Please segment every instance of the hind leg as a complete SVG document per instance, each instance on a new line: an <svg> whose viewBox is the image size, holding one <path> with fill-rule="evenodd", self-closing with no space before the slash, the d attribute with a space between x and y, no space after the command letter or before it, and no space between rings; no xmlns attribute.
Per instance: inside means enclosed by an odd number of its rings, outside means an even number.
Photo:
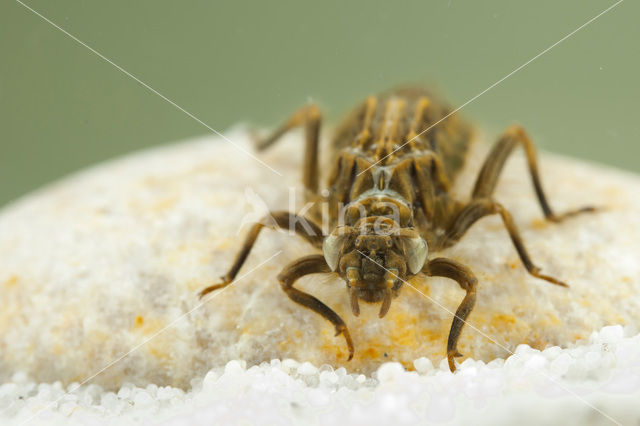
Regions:
<svg viewBox="0 0 640 426"><path fill-rule="evenodd" d="M283 136L288 131L299 126L304 125L305 129L305 147L303 171L303 183L310 195L317 195L319 183L318 156L318 149L321 118L321 114L318 108L313 104L301 108L294 113L289 119L268 137L257 144L257 149L262 150L270 146Z"/></svg>
<svg viewBox="0 0 640 426"><path fill-rule="evenodd" d="M524 149L526 154L529 170L537 197L546 219L555 222L559 222L568 217L585 212L591 212L595 210L594 208L589 206L569 211L559 215L554 213L549 204L542 186L538 170L538 166L535 146L522 127L515 125L507 129L492 149L487 158L479 174L471 198L478 199L491 198L497 184L498 179L508 157L516 146L521 145Z"/></svg>

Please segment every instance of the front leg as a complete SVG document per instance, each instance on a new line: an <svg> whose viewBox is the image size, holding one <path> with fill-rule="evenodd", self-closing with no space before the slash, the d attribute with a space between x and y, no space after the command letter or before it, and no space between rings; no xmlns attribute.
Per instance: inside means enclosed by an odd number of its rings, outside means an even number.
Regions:
<svg viewBox="0 0 640 426"><path fill-rule="evenodd" d="M332 272L326 262L323 255L309 255L301 258L287 265L278 276L283 290L291 300L317 313L329 321L335 326L336 336L342 333L346 341L349 353L348 360L351 360L354 354L354 346L347 327L341 317L325 304L315 297L294 287L296 280L306 275L317 273L330 273Z"/></svg>
<svg viewBox="0 0 640 426"><path fill-rule="evenodd" d="M453 260L442 258L436 258L427 263L421 271L428 276L437 276L449 278L457 282L466 292L466 294L456 311L451 326L447 344L447 357L450 371L454 372L456 368L454 358L462 355L457 350L457 343L466 320L475 305L477 280L471 270L467 267Z"/></svg>
<svg viewBox="0 0 640 426"><path fill-rule="evenodd" d="M198 294L200 298L213 291L225 287L231 283L246 260L262 228L266 226L273 229L280 228L294 231L316 247L320 248L322 245L323 237L321 229L314 222L290 212L282 211L278 212L274 212L266 216L259 222L253 225L244 241L243 245L230 269L222 278L222 282L218 284L207 287Z"/></svg>

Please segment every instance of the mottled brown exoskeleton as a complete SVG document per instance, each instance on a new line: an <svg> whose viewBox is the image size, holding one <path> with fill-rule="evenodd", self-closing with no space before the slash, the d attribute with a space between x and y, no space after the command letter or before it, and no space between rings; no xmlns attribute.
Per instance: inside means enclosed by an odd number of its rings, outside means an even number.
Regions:
<svg viewBox="0 0 640 426"><path fill-rule="evenodd" d="M258 145L260 149L267 148L289 130L299 126L305 126L306 148L304 157L303 180L309 199L328 204L330 234L322 235L319 210L310 218L302 218L291 212L272 212L268 220L254 224L230 269L219 284L211 286L200 292L201 296L231 283L246 259L263 226L291 229L324 253L302 257L287 265L278 277L285 293L295 302L316 312L336 326L336 335L342 334L346 340L350 360L354 353L354 345L343 319L319 299L294 287L296 280L309 274L335 273L344 279L353 314L359 316L359 301L381 303L379 318L385 317L392 301L407 280L418 274L451 278L467 292L453 318L447 345L447 357L451 371L455 370L454 357L460 356L456 348L462 328L475 303L477 280L469 268L453 260L440 257L429 258L428 254L450 247L457 242L476 221L488 215L499 214L526 269L531 275L560 286L567 286L562 281L541 273L531 260L510 213L491 197L506 160L515 147L522 146L526 154L529 170L538 200L546 219L555 222L578 213L594 210L589 206L556 216L550 207L540 182L534 145L521 126L511 126L500 138L487 157L477 179L469 201L461 202L450 195L451 183L463 166L471 140L471 128L426 91L419 89L403 89L366 99L337 130L332 142L334 165L328 180L328 189L319 193L318 149L321 115L317 107L310 105L299 110L281 127Z"/></svg>

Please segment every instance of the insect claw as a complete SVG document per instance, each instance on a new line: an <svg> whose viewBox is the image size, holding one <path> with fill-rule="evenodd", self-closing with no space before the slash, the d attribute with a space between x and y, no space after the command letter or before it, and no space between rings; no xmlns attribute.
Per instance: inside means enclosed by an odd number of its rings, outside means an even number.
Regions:
<svg viewBox="0 0 640 426"><path fill-rule="evenodd" d="M539 273L540 269L536 267L536 268L531 270L531 274L536 277L540 279L542 279L555 285L556 285L567 288L570 286L564 282L557 279L553 277L543 274Z"/></svg>
<svg viewBox="0 0 640 426"><path fill-rule="evenodd" d="M198 297L201 299L206 295L216 290L227 286L232 281L230 281L224 277L222 277L223 281L222 283L210 286L204 289L198 293Z"/></svg>
<svg viewBox="0 0 640 426"><path fill-rule="evenodd" d="M602 209L594 206L586 206L581 208L574 210L566 212L560 215L552 215L547 217L547 221L548 220L555 223L559 223L566 219L577 215L583 213L594 213Z"/></svg>
<svg viewBox="0 0 640 426"><path fill-rule="evenodd" d="M349 361L353 358L354 352L354 346L349 332L346 326L347 325L341 324L343 325L336 326L336 333L335 337L342 333L344 335L347 345L349 352L349 356L347 360L348 361Z"/></svg>
<svg viewBox="0 0 640 426"><path fill-rule="evenodd" d="M454 357L463 356L455 349L448 351L447 356L449 368L452 373L456 371L456 367Z"/></svg>

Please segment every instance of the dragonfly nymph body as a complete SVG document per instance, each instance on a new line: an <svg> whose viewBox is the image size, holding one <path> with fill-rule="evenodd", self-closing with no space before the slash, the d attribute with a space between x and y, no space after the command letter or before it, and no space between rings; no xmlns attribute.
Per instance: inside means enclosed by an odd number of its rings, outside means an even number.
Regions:
<svg viewBox="0 0 640 426"><path fill-rule="evenodd" d="M292 300L326 318L346 340L350 360L354 354L354 345L344 320L324 303L313 296L294 287L296 280L309 274L334 273L344 279L353 315L360 314L359 302L380 303L379 318L384 317L389 310L393 299L408 280L417 275L448 277L457 282L466 293L453 318L447 345L447 357L451 371L455 370L454 357L459 356L457 342L465 322L475 304L477 280L469 267L450 259L430 255L457 243L475 222L488 215L500 215L522 262L531 275L560 286L567 286L562 281L542 273L532 262L510 213L492 197L505 162L514 148L521 146L526 153L530 175L545 218L554 222L594 208L585 207L557 215L550 208L539 177L535 147L522 128L514 125L505 131L488 155L477 178L469 201L456 200L451 194L451 184L464 166L472 136L471 127L429 93L421 89L402 89L367 98L338 128L331 143L333 168L324 191L319 191L320 173L318 156L321 115L317 107L310 105L299 110L281 127L258 145L260 149L267 148L289 130L304 125L306 141L303 174L303 181L308 198L318 206L309 217L302 218L291 212L271 212L270 219L254 224L232 266L220 283L203 289L201 296L231 283L246 259L261 229L266 226L290 229L323 252L295 260L284 268L278 277L285 292ZM329 224L324 234L320 224Z"/></svg>

